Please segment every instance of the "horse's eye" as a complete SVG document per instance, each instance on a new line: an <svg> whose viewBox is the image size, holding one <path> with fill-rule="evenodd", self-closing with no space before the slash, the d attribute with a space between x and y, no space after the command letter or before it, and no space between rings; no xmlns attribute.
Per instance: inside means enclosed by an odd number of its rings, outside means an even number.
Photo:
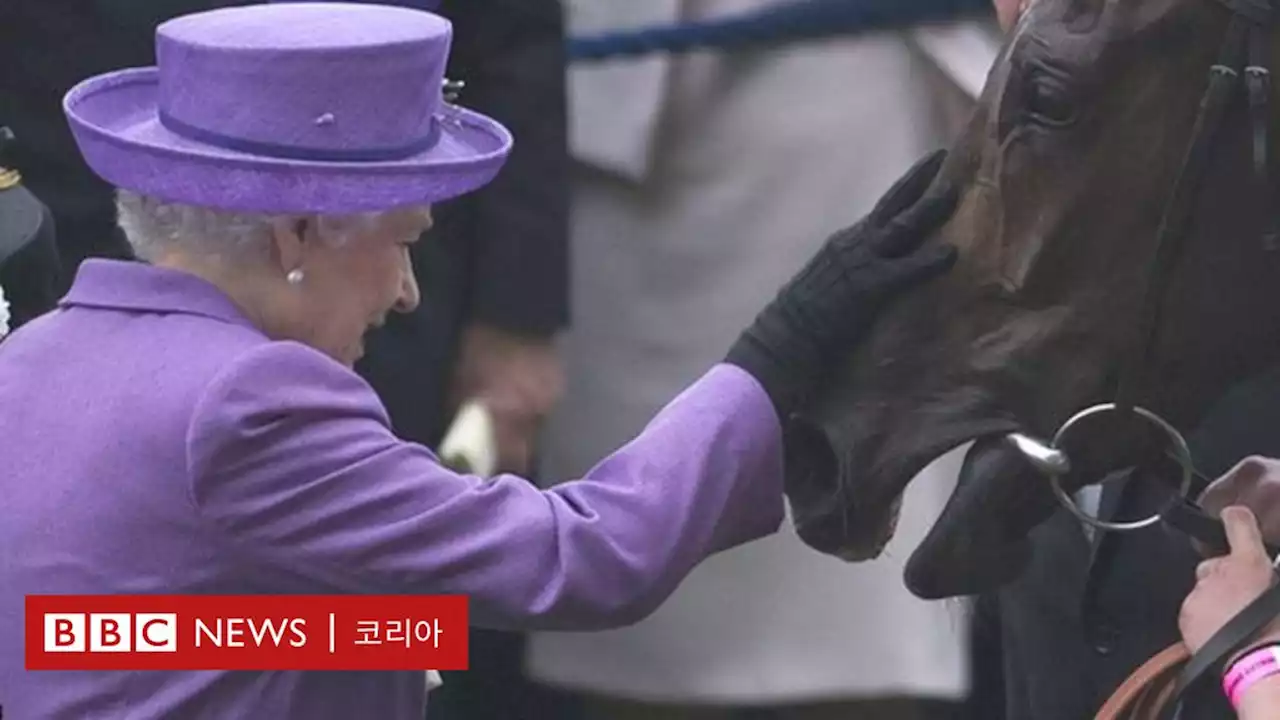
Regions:
<svg viewBox="0 0 1280 720"><path fill-rule="evenodd" d="M1027 81L1024 103L1024 111L1029 119L1041 124L1059 127L1069 125L1076 120L1077 109L1060 82L1034 73Z"/></svg>

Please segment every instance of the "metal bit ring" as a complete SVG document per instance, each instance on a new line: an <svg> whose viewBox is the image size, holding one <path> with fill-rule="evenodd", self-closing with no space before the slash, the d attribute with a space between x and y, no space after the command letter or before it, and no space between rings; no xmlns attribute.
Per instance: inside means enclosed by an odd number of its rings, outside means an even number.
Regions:
<svg viewBox="0 0 1280 720"><path fill-rule="evenodd" d="M1161 521L1162 513L1156 513L1144 519L1130 522L1103 521L1084 512L1061 486L1060 478L1064 470L1069 467L1061 449L1062 441L1073 427L1088 417L1117 410L1117 405L1112 402L1093 406L1079 412L1066 421L1057 432L1047 450L1052 454L1056 454L1062 458L1062 462L1045 462L1045 457L1033 458L1037 467L1048 476L1055 495L1060 503L1082 522L1099 530L1126 532L1149 527ZM1180 492L1181 497L1186 497L1191 490L1193 481L1193 469L1190 449L1185 439L1173 426L1156 414L1144 408L1135 406L1131 410L1164 431L1173 444L1174 458L1181 468L1183 477ZM1014 444L1025 444L1027 438L1020 436Z"/></svg>

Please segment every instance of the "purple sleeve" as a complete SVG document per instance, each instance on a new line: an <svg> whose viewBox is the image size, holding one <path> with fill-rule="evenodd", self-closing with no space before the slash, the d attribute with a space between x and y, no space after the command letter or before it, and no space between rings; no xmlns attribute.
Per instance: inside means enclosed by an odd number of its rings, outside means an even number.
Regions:
<svg viewBox="0 0 1280 720"><path fill-rule="evenodd" d="M780 428L769 400L753 378L733 365L717 365L663 409L639 436L596 465L583 478L543 490L524 479L506 474L486 481L448 471L425 447L396 439L376 396L361 378L312 350L293 343L272 343L243 356L212 383L197 405L187 439L192 499L202 516L241 553L300 578L320 592L466 594L477 625L531 629L598 629L633 623L653 611L706 555L776 532L784 517Z"/></svg>

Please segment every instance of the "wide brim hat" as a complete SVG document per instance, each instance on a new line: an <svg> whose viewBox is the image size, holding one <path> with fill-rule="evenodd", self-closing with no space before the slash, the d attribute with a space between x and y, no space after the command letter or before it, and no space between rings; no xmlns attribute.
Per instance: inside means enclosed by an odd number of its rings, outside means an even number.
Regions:
<svg viewBox="0 0 1280 720"><path fill-rule="evenodd" d="M156 67L120 70L83 81L66 94L63 108L88 167L112 185L162 200L233 211L272 213L348 214L439 202L473 191L493 180L509 154L513 141L509 132L493 119L445 101L442 88L453 26L444 18L420 10L363 3L293 2L214 10L185 16L163 23L156 31Z"/></svg>

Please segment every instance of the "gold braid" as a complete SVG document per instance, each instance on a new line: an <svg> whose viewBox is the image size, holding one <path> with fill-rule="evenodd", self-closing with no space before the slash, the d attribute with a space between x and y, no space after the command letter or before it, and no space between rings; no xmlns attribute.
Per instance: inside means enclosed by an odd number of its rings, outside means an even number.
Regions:
<svg viewBox="0 0 1280 720"><path fill-rule="evenodd" d="M7 190L19 184L21 180L21 174L15 169L11 169L0 166L0 191Z"/></svg>

